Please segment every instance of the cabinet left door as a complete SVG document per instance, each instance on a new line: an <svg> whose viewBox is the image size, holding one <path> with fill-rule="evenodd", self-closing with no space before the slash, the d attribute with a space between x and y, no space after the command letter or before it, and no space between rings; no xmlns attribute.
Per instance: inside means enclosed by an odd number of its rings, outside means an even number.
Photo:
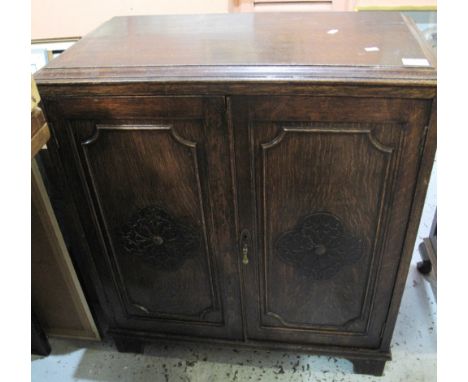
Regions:
<svg viewBox="0 0 468 382"><path fill-rule="evenodd" d="M111 329L131 332L137 330L141 333L170 333L179 335L234 339L242 337L242 330L233 206L229 145L224 97L141 97L66 97L47 101L46 106L58 144L60 157L90 251L104 289Z"/></svg>

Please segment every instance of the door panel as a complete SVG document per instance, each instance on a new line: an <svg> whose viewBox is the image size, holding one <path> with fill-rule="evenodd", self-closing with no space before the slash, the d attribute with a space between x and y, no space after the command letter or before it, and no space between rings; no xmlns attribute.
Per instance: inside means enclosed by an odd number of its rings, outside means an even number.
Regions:
<svg viewBox="0 0 468 382"><path fill-rule="evenodd" d="M79 173L97 230L89 236L97 236L98 246L94 251L99 270L106 282L108 296L119 328L139 329L232 338L239 338L241 329L239 300L226 298L239 295L237 284L235 244L232 228L232 192L229 183L220 185L219 177L229 175L230 169L223 98L204 99L143 97L139 101L116 99L116 103L98 100L87 108L86 102L81 106L88 111L85 120L79 120L80 111L73 106L67 109L72 117L68 120L67 127Z"/></svg>
<svg viewBox="0 0 468 382"><path fill-rule="evenodd" d="M239 196L241 227L253 231L249 264L243 266L248 338L373 347L378 346L398 262L391 258L399 257L418 164L418 147L424 132L423 112L427 106L423 101L404 106L400 101L376 99L346 100L316 97L249 97L246 101L238 98L232 100L233 115L245 115L235 120L236 146L241 155L237 156L239 193L250 188L250 204L241 201L246 195ZM414 119L404 111L408 106L421 110ZM247 164L244 159L246 150L250 153L249 171L242 170Z"/></svg>
<svg viewBox="0 0 468 382"><path fill-rule="evenodd" d="M200 132L202 127L200 122L165 121L147 125L97 125L95 135L82 144L88 170L98 202L110 243L127 310L130 315L175 318L222 322L217 280L213 271L212 245L209 241L208 230L212 231L206 221L203 199L207 196L202 190L201 180L207 178L199 172L200 163L195 146L203 139L200 135L196 141L186 140L187 132Z"/></svg>
<svg viewBox="0 0 468 382"><path fill-rule="evenodd" d="M377 234L376 227L380 224L383 196L388 184L388 172L393 149L374 142L369 132L376 126L361 124L357 126L338 124L286 124L264 125L260 123L254 126L267 135L269 127L281 133L267 143L259 136L253 144L261 147L261 156L257 163L259 186L258 198L261 203L263 240L264 286L265 315L263 319L267 325L296 328L313 328L318 326L345 327L351 330L364 330L364 322L359 320L362 306L362 301L368 278L369 266L373 259L373 250ZM307 296L308 303L300 304L289 296ZM398 140L398 127L388 126L395 134Z"/></svg>

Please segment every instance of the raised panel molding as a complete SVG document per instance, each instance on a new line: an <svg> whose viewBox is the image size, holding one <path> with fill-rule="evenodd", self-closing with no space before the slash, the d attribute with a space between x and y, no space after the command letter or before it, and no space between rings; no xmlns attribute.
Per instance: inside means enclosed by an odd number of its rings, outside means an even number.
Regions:
<svg viewBox="0 0 468 382"><path fill-rule="evenodd" d="M263 195L263 211L261 215L263 222L263 252L262 256L264 267L260 290L261 296L262 327L277 330L303 330L325 334L363 336L367 334L369 326L374 297L376 290L376 281L380 272L380 264L381 256L376 260L376 255L385 245L388 219L385 219L388 209L384 203L387 196L393 194L394 183L402 149L405 143L404 124L385 122L381 124L369 123L329 123L305 121L292 122L288 121L272 121L278 128L278 133L271 139L266 142L260 143L262 173L260 182ZM267 267L267 220L267 192L265 183L266 165L266 152L279 146L291 134L320 134L353 135L357 134L366 136L370 147L386 157L385 173L381 182L381 193L379 197L378 215L374 241L371 246L370 260L366 280L367 280L360 314L355 317L351 317L338 326L302 324L291 322L272 310L269 306L268 296ZM375 129L382 126L386 128L398 129L398 135L395 146L380 142L375 135ZM309 279L319 282L332 278L339 270L330 274L322 274L310 275L314 272L309 269ZM300 229L301 223L298 223L293 231L284 233L281 237L277 238L273 246L278 252L278 243L285 235L292 234L295 230ZM292 256L284 255L284 247L282 259L294 263ZM348 264L358 261L361 256L356 255ZM355 329L356 325L360 325L364 324L364 329ZM249 129L252 131L255 121L251 121ZM281 326L276 325L267 317L271 318ZM298 260L296 259L296 268L300 267ZM362 243L359 238L354 238L358 243ZM299 250L302 244L296 242ZM360 244L356 244L356 251L360 245ZM255 143L251 141L251 148ZM325 213L333 216L329 211ZM262 269L258 272L262 276ZM302 274L308 270L301 270ZM336 216L336 220L341 221Z"/></svg>
<svg viewBox="0 0 468 382"><path fill-rule="evenodd" d="M118 131L133 130L147 130L164 131L168 131L174 139L177 142L181 144L190 148L196 148L196 143L183 138L179 135L171 125L156 125L134 124L95 124L92 135L86 138L82 138L81 144L84 146L94 143L99 137L100 131L105 130L114 130Z"/></svg>
<svg viewBox="0 0 468 382"><path fill-rule="evenodd" d="M270 149L276 146L282 142L288 132L307 133L322 133L345 134L366 134L368 138L371 145L376 149L383 152L387 153L391 153L395 149L392 147L390 147L378 141L378 140L373 134L373 129L369 128L363 128L359 129L353 128L335 128L327 127L329 128L313 127L281 127L279 134L274 137L271 141L261 144L262 149ZM305 124L314 124L309 122L308 122Z"/></svg>
<svg viewBox="0 0 468 382"><path fill-rule="evenodd" d="M433 53L427 48L410 18L395 12L331 12L314 15L305 13L283 14L115 17L35 74L52 137L47 153L52 159L51 173L64 197L63 224L69 234L71 252L101 328L115 341L118 352L142 352L145 344L164 341L197 342L288 351L346 358L354 364L354 372L380 376L391 355L391 342L405 286L436 149L437 64ZM402 67L402 57L420 57L427 65ZM366 52L370 37L378 43L380 52ZM330 49L331 40L340 49Z"/></svg>
<svg viewBox="0 0 468 382"><path fill-rule="evenodd" d="M77 142L82 148L83 161L86 165L84 171L89 182L89 192L96 204L97 217L101 222L105 232L100 232L104 248L111 262L115 274L118 278L115 283L127 318L146 319L150 317L151 319L187 321L203 325L213 325L218 326L223 324L222 311L222 304L220 300L219 283L213 269L214 258L209 243L209 236L206 230L205 207L203 201L201 180L198 155L198 144L179 135L171 124L143 124L139 123L105 124L95 124L91 122L72 132L76 137ZM120 242L114 244L103 210L86 147L96 144L103 132L118 131L138 131L136 130L157 131L168 134L176 144L186 148L193 162L194 174L196 179L200 213L200 219L203 229L202 233L197 233L193 227L181 222L177 222L158 206L152 205L135 211L125 225L120 228ZM210 286L211 304L190 315L154 311L130 297L116 256L116 245L123 246L126 253L139 256L160 272L173 272L182 267L186 260L193 258L195 249L204 248ZM165 248L163 234L158 235L155 231L151 249L146 246L147 252L142 248L150 242L139 235L142 233L131 229L142 220L146 220L146 228L141 225L141 229L149 228L153 219L158 219L156 215L160 217L164 215L166 222L171 221L173 234L182 235L191 239L189 244L175 248L171 248L170 252L177 255L177 259L169 260L168 254L158 259L156 247ZM190 251L181 256L179 250L187 249ZM158 236L162 239L163 243L157 240ZM202 321L211 318L209 321Z"/></svg>

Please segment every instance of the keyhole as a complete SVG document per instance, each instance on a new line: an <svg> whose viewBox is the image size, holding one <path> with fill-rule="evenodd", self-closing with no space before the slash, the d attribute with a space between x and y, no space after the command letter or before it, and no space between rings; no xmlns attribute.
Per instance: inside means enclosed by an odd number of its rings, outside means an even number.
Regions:
<svg viewBox="0 0 468 382"><path fill-rule="evenodd" d="M326 247L323 245L319 245L315 247L314 252L316 255L321 256L325 254L326 252Z"/></svg>
<svg viewBox="0 0 468 382"><path fill-rule="evenodd" d="M157 235L153 237L153 241L155 245L159 246L163 244L164 241L162 237L158 235Z"/></svg>

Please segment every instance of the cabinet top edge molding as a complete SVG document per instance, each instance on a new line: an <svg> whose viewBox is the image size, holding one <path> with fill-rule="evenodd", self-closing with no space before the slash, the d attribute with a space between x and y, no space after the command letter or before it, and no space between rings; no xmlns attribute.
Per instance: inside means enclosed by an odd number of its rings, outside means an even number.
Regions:
<svg viewBox="0 0 468 382"><path fill-rule="evenodd" d="M397 12L311 12L307 13L254 13L195 15L135 16L114 17L87 35L37 73L34 79L40 84L102 83L142 80L153 82L204 80L210 81L299 80L315 82L347 80L354 82L373 83L394 82L398 84L436 86L436 59L417 31L413 22L405 16Z"/></svg>

